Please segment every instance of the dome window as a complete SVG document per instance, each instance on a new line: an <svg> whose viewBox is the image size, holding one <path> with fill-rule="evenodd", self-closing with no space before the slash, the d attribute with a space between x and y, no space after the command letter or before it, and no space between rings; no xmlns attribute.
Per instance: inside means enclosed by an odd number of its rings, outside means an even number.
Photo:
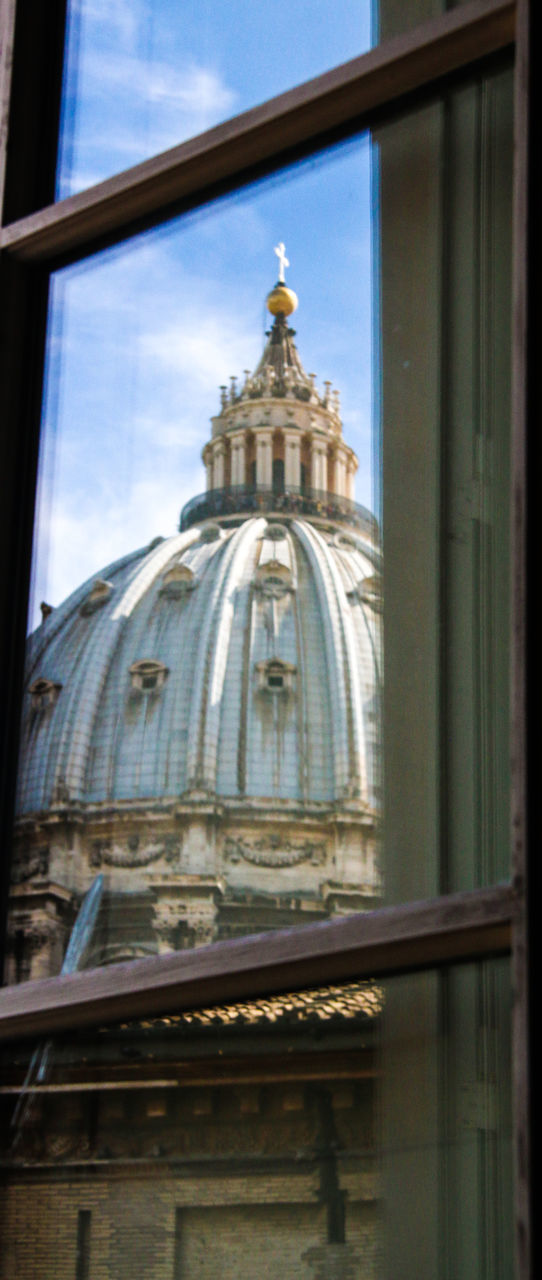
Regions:
<svg viewBox="0 0 542 1280"><path fill-rule="evenodd" d="M181 598L191 591L198 585L194 574L190 568L181 562L177 562L170 567L163 576L160 591L160 595L164 595L170 598Z"/></svg>
<svg viewBox="0 0 542 1280"><path fill-rule="evenodd" d="M221 535L221 530L219 525L213 523L205 526L200 533L200 542L205 543L211 543L220 539Z"/></svg>
<svg viewBox="0 0 542 1280"><path fill-rule="evenodd" d="M355 540L344 533L340 532L335 534L332 540L333 543L338 549L346 551L354 551L358 550L358 545Z"/></svg>
<svg viewBox="0 0 542 1280"><path fill-rule="evenodd" d="M264 538L268 539L275 542L283 540L287 538L288 534L286 527L280 524L269 523L265 531Z"/></svg>
<svg viewBox="0 0 542 1280"><path fill-rule="evenodd" d="M43 677L39 677L30 685L29 690L33 710L39 711L43 711L55 705L62 687L61 683L57 683Z"/></svg>
<svg viewBox="0 0 542 1280"><path fill-rule="evenodd" d="M161 689L169 672L168 668L157 660L145 659L134 662L130 668L132 691L143 694L156 693Z"/></svg>
<svg viewBox="0 0 542 1280"><path fill-rule="evenodd" d="M284 685L284 677L283 673L269 673L267 677L267 684L269 689L283 689Z"/></svg>
<svg viewBox="0 0 542 1280"><path fill-rule="evenodd" d="M276 658L256 663L255 668L256 682L258 691L277 695L290 693L294 690L297 668L293 665Z"/></svg>
<svg viewBox="0 0 542 1280"><path fill-rule="evenodd" d="M285 565L275 560L270 560L258 567L255 574L255 587L263 594L273 598L280 598L293 589L292 575L290 569Z"/></svg>
<svg viewBox="0 0 542 1280"><path fill-rule="evenodd" d="M96 579L88 595L81 605L80 612L83 616L88 616L106 604L114 590L114 586L111 582L101 579Z"/></svg>
<svg viewBox="0 0 542 1280"><path fill-rule="evenodd" d="M379 575L374 575L360 580L348 593L349 597L353 602L368 605L376 612L382 612L383 603L382 599L381 580Z"/></svg>

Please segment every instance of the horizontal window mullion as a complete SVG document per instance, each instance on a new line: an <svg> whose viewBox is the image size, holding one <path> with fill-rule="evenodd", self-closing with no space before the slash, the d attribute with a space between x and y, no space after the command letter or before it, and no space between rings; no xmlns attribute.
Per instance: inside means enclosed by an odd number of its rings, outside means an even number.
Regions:
<svg viewBox="0 0 542 1280"><path fill-rule="evenodd" d="M195 949L5 988L0 994L0 1039L49 1034L68 1028L182 1010L333 982L395 974L508 953L511 946L512 925L516 912L516 899L511 886L496 887L391 907L328 922L227 941Z"/></svg>
<svg viewBox="0 0 542 1280"><path fill-rule="evenodd" d="M439 80L509 46L514 40L515 5L508 0L474 0L379 46L361 56L95 186L8 225L2 232L2 247L22 261L48 263L70 254L83 256L105 240L110 243L124 238L148 222L157 221L182 207L194 207L222 189L249 180L261 167L278 167L298 149L316 147L334 130L368 124L372 113L428 86L437 86Z"/></svg>

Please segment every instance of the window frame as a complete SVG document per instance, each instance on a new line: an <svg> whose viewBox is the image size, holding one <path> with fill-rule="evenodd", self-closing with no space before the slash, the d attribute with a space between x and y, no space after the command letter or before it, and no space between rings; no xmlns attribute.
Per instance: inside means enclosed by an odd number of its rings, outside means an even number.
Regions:
<svg viewBox="0 0 542 1280"><path fill-rule="evenodd" d="M10 848L40 416L49 272L213 199L403 109L462 74L471 73L516 42L512 502L512 811L513 883L355 915L336 921L230 942L4 989L0 994L0 1039L43 1034L104 1019L137 1016L358 977L389 974L506 954L512 955L514 1002L514 1074L516 1186L516 1276L522 1280L536 1273L530 1194L530 1122L533 1106L528 1073L534 993L534 861L527 844L527 754L526 679L534 674L533 620L527 612L526 577L534 529L527 523L528 425L538 403L536 273L525 264L535 262L540 211L535 205L536 56L542 41L534 0L472 0L174 148L63 201L52 203L59 113L66 0L3 0L0 16L0 100L3 123L0 160L0 195L4 187L4 218L0 231L0 283L3 293L0 383L5 389L0 576L0 659L4 673L5 733L0 745L0 819L4 850ZM9 876L8 857L3 867L3 920L5 925ZM531 848L536 828L530 808Z"/></svg>

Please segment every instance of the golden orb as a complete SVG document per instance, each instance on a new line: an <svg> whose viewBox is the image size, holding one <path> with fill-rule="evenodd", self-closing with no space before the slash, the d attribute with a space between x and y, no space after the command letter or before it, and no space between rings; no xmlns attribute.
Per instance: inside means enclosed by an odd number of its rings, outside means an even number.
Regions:
<svg viewBox="0 0 542 1280"><path fill-rule="evenodd" d="M298 298L294 291L289 288L283 283L278 283L269 294L266 301L268 309L272 315L276 316L280 314L287 316L291 314L298 307Z"/></svg>

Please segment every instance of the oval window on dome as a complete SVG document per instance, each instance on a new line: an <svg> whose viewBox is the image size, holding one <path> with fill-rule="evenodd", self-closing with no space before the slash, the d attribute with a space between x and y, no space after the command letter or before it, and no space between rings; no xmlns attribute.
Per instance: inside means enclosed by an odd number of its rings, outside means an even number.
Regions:
<svg viewBox="0 0 542 1280"><path fill-rule="evenodd" d="M357 550L358 546L357 542L349 536L341 532L342 533L335 533L333 539L334 545L339 549L348 551Z"/></svg>
<svg viewBox="0 0 542 1280"><path fill-rule="evenodd" d="M95 580L89 593L86 597L81 606L80 611L83 616L88 616L105 605L113 593L114 587L112 582L99 578Z"/></svg>
<svg viewBox="0 0 542 1280"><path fill-rule="evenodd" d="M181 598L191 592L198 585L193 571L188 566L179 562L172 565L165 573L162 579L162 584L160 588L160 594L174 599Z"/></svg>
<svg viewBox="0 0 542 1280"><path fill-rule="evenodd" d="M211 543L221 539L221 530L219 525L212 523L214 524L209 524L202 528L200 535L200 542L205 543Z"/></svg>
<svg viewBox="0 0 542 1280"><path fill-rule="evenodd" d="M289 567L275 560L269 560L258 567L255 576L255 588L263 595L280 598L293 589L292 573Z"/></svg>
<svg viewBox="0 0 542 1280"><path fill-rule="evenodd" d="M59 695L62 688L62 684L43 677L39 677L29 686L29 690L33 710L42 711L53 707L57 701Z"/></svg>
<svg viewBox="0 0 542 1280"><path fill-rule="evenodd" d="M287 531L286 527L280 524L268 524L264 536L272 541L278 542L287 538Z"/></svg>

